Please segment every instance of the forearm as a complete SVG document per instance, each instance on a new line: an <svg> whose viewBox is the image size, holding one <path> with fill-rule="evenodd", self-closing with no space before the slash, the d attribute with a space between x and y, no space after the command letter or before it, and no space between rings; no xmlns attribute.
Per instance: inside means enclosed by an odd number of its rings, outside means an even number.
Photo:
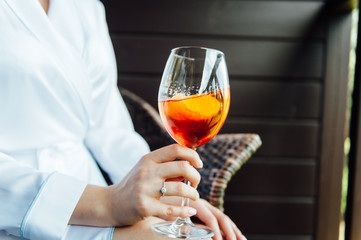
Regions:
<svg viewBox="0 0 361 240"><path fill-rule="evenodd" d="M108 187L103 187L92 185L87 185L73 212L68 224L76 225L80 225L95 226L103 227L114 226L118 224L112 219L110 197L110 192Z"/></svg>

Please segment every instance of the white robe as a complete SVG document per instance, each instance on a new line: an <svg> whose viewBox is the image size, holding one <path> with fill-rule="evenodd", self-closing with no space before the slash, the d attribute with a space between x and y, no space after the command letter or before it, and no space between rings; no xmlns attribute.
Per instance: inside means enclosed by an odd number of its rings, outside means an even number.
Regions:
<svg viewBox="0 0 361 240"><path fill-rule="evenodd" d="M101 228L74 226L66 225L87 183L106 186L94 158L109 175L113 182L119 182L122 178L141 157L149 151L147 144L134 130L129 115L116 87L117 72L114 54L108 32L103 5L98 0L50 0L50 7L47 15L37 0L0 0L0 239L16 239L21 238L36 239L111 239L113 228Z"/></svg>

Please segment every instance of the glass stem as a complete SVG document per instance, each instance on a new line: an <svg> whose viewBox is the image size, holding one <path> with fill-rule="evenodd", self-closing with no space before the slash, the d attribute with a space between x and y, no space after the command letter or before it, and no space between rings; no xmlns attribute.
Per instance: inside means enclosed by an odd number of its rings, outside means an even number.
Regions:
<svg viewBox="0 0 361 240"><path fill-rule="evenodd" d="M181 205L182 207L185 206L189 206L189 198L182 197L182 201ZM190 181L186 180L184 180L185 184L188 184L186 185L190 186Z"/></svg>
<svg viewBox="0 0 361 240"><path fill-rule="evenodd" d="M182 208L184 205L184 200L186 202L186 206L189 207L189 198L182 198ZM189 187L190 185L190 181L189 181L185 179L184 181L186 185L187 184ZM195 151L196 151L196 148L194 147L190 148Z"/></svg>
<svg viewBox="0 0 361 240"><path fill-rule="evenodd" d="M172 231L178 233L179 235L182 230L182 227L183 225L194 226L194 225L191 220L190 217L185 218L181 217L179 217L172 223L171 227ZM189 206L189 198L182 197L181 205L182 207L186 205L187 206ZM186 180L183 181L188 185L190 185L190 181ZM184 232L184 229L183 230Z"/></svg>
<svg viewBox="0 0 361 240"><path fill-rule="evenodd" d="M190 226L194 226L194 225L191 220L190 217L184 218L178 217L175 222L173 222L172 226L173 230L179 229L179 227L184 225L185 224L189 225ZM189 198L182 197L181 206L183 207L185 206L189 207L190 202ZM185 179L184 182L189 186L190 186L191 182ZM190 148L195 151L196 151L196 148Z"/></svg>

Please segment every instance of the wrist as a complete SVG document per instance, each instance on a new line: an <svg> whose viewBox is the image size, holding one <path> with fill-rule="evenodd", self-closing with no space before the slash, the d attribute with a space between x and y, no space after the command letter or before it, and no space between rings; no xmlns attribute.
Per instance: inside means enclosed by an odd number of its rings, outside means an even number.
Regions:
<svg viewBox="0 0 361 240"><path fill-rule="evenodd" d="M108 227L115 226L117 225L113 218L112 217L112 212L111 195L111 191L110 187L101 187L95 186L98 188L95 192L93 196L92 196L94 200L91 205L92 205L92 209L90 209L90 217L92 217L97 220L97 226L103 226Z"/></svg>
<svg viewBox="0 0 361 240"><path fill-rule="evenodd" d="M84 225L103 227L107 227L115 225L111 216L112 209L111 211L110 196L110 191L109 187L103 187L92 185L87 185L81 197L78 202L69 222L69 224Z"/></svg>

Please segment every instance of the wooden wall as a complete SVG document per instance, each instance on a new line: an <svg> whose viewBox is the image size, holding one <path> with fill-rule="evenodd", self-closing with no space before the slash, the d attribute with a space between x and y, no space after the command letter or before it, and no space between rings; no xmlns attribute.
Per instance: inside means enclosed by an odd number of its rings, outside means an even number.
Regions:
<svg viewBox="0 0 361 240"><path fill-rule="evenodd" d="M197 45L219 49L225 53L231 83L231 103L230 114L221 132L246 132L259 133L264 145L232 179L226 193L225 212L232 217L249 240L338 240L338 228L344 135L350 20L350 13L330 15L326 14L327 1L237 1L189 0L175 1L155 0L151 1L103 1L106 8L108 23L117 59L120 85L138 94L155 106L161 75L170 50L176 46Z"/></svg>

